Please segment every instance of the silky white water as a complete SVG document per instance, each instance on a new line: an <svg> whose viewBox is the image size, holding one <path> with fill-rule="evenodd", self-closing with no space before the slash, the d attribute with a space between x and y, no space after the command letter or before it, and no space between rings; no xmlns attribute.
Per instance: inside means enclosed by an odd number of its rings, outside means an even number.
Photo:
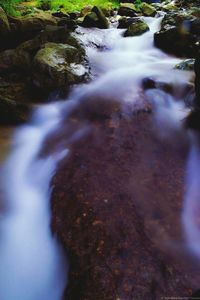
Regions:
<svg viewBox="0 0 200 300"><path fill-rule="evenodd" d="M67 265L62 253L51 233L50 228L50 207L49 199L50 193L49 184L58 162L66 153L62 153L58 156L54 156L39 159L37 156L39 152L44 138L59 122L60 116L56 105L50 105L41 109L35 114L31 123L24 126L15 133L13 144L13 150L9 158L4 167L3 178L5 198L8 206L6 215L2 216L0 224L0 300L42 300L46 299L53 300L61 299L65 287L67 282Z"/></svg>
<svg viewBox="0 0 200 300"><path fill-rule="evenodd" d="M38 157L41 147L46 136L59 125L61 119L71 105L71 101L64 103L55 103L44 106L35 113L31 122L17 131L14 138L13 149L4 167L3 179L5 199L8 207L6 214L2 216L0 224L0 300L54 300L61 299L67 280L67 264L57 243L50 230L50 182L55 171L58 163L68 152L61 149L50 156L43 158ZM153 46L153 33L159 29L161 18L144 18L150 27L150 31L138 37L121 37L124 31L113 28L107 30L89 29L80 29L76 34L88 47L87 51L94 79L92 83L74 89L69 97L77 105L87 96L94 95L100 95L104 97L117 99L126 103L142 103L142 93L141 83L144 78L148 77L165 82L173 83L174 86L184 86L189 80L192 73L173 70L173 67L181 60L168 56ZM166 109L167 105L165 99L166 93L160 94L159 99L156 103L154 90L153 100L158 112L160 107ZM180 113L184 105L172 105L175 116L174 124L180 121ZM108 50L100 52L89 46L91 43L101 44ZM151 99L152 95L148 94L146 98ZM159 113L155 117L159 120ZM174 102L172 97L170 101Z"/></svg>

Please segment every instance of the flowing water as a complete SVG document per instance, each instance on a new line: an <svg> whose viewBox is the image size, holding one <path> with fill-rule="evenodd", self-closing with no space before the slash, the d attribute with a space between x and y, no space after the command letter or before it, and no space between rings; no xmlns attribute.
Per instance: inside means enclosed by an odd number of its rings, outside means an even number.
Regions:
<svg viewBox="0 0 200 300"><path fill-rule="evenodd" d="M189 81L192 73L172 69L180 60L165 54L153 46L153 34L159 29L161 18L145 18L151 30L141 36L122 38L123 30L119 30L113 27L107 30L89 29L79 29L76 34L87 46L87 51L94 79L92 83L74 89L69 98L73 101L59 102L44 106L36 111L30 123L20 128L14 136L13 149L4 167L3 177L4 195L8 207L0 219L0 300L7 300L19 299L24 300L55 300L60 299L67 281L67 273L68 265L56 240L52 235L50 229L50 182L58 163L69 152L56 149L55 153L39 159L39 154L45 137L58 126L72 103L78 106L83 99L92 96L101 95L101 97L116 99L130 105L131 109L142 106L145 96L155 107L155 120L170 131L181 130L181 120L188 113L181 98L183 90ZM171 96L163 91L152 90L144 95L142 88L142 80L147 77L157 81L168 83L174 86L174 92ZM191 152L192 160L200 161L199 154ZM93 47L94 43L105 51L99 51ZM191 162L188 169L192 169ZM184 224L188 221L188 214Z"/></svg>

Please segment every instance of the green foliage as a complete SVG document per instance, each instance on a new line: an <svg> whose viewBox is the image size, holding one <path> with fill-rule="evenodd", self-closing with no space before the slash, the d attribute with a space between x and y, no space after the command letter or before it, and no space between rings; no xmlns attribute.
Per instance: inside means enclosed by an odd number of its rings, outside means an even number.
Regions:
<svg viewBox="0 0 200 300"><path fill-rule="evenodd" d="M0 6L5 10L8 15L14 16L18 16L19 14L19 13L17 10L16 12L15 5L20 2L22 1L18 0L0 0Z"/></svg>
<svg viewBox="0 0 200 300"><path fill-rule="evenodd" d="M117 0L75 0L77 1L71 0L67 0L69 1L63 0L37 0L37 6L42 9L47 10L59 10L57 9L62 8L65 10L69 12L80 10L85 6L90 5L94 5L99 6L102 8L114 8L119 6L119 1Z"/></svg>
<svg viewBox="0 0 200 300"><path fill-rule="evenodd" d="M135 0L135 2L134 3L136 8L139 9L141 8L142 4L142 0Z"/></svg>

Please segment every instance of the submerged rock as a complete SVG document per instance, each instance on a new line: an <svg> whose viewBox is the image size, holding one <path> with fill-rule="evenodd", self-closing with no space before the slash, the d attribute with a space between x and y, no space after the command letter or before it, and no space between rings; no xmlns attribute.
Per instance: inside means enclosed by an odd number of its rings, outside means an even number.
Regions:
<svg viewBox="0 0 200 300"><path fill-rule="evenodd" d="M174 251L174 242L176 246L178 241L182 245L182 234L180 216L183 194L185 164L187 157L187 147L179 143L179 150L156 138L154 128L149 114L141 112L133 117L124 118L119 115L114 118L89 120L86 113L85 119L77 114L68 120L68 125L64 122L62 126L49 141L48 151L53 151L54 144L65 145L70 151L70 156L65 159L58 169L53 181L52 210L53 214L52 223L53 231L62 243L70 258L69 282L64 299L110 300L117 299L159 299L166 295L176 297L180 296L189 297L199 286L199 268L186 259L181 249ZM69 136L78 128L82 128L86 125L89 130L86 135L73 143L69 143Z"/></svg>
<svg viewBox="0 0 200 300"><path fill-rule="evenodd" d="M134 19L136 20L130 25L128 27L124 34L124 37L135 36L141 35L142 34L148 31L149 29L148 25L143 21L138 19Z"/></svg>

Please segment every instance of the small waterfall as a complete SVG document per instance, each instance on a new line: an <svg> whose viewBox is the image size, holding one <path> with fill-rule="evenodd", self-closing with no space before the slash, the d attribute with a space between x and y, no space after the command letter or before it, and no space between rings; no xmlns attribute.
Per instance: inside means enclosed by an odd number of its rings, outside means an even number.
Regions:
<svg viewBox="0 0 200 300"><path fill-rule="evenodd" d="M63 257L61 250L58 245L50 230L50 204L49 200L50 192L49 184L58 162L66 153L62 153L58 156L41 158L37 157L44 138L53 128L58 125L60 117L58 108L56 104L41 108L35 115L31 123L19 129L15 134L14 141L13 150L4 168L4 176L3 180L5 193L5 199L8 205L7 211L6 215L1 218L0 229L0 300L12 300L16 299L25 300L60 300L62 296L67 280L67 265Z"/></svg>
<svg viewBox="0 0 200 300"><path fill-rule="evenodd" d="M8 206L7 213L1 218L0 229L0 300L61 300L67 279L67 264L57 243L50 230L50 205L49 201L50 195L50 181L56 169L57 164L68 152L61 152L42 158L38 156L44 140L49 133L57 127L67 110L68 104L53 103L42 107L35 114L31 122L18 130L15 135L13 149L4 168L4 176L3 180L5 195ZM97 77L92 83L74 89L69 97L78 105L81 100L92 95L94 99L96 95L131 103L142 102L141 95L141 83L144 78L148 77L165 82L182 83L188 82L190 74L174 70L172 69L180 60L165 54L153 46L153 33L159 29L162 18L144 18L151 30L139 37L122 37L124 30L113 28L103 31L96 29L81 29L81 34L76 34L86 43L95 42L95 36L105 43L107 51L101 52L94 49L88 48L88 54L92 69ZM157 104L159 107L166 95L160 94ZM178 111L180 106L175 106Z"/></svg>

